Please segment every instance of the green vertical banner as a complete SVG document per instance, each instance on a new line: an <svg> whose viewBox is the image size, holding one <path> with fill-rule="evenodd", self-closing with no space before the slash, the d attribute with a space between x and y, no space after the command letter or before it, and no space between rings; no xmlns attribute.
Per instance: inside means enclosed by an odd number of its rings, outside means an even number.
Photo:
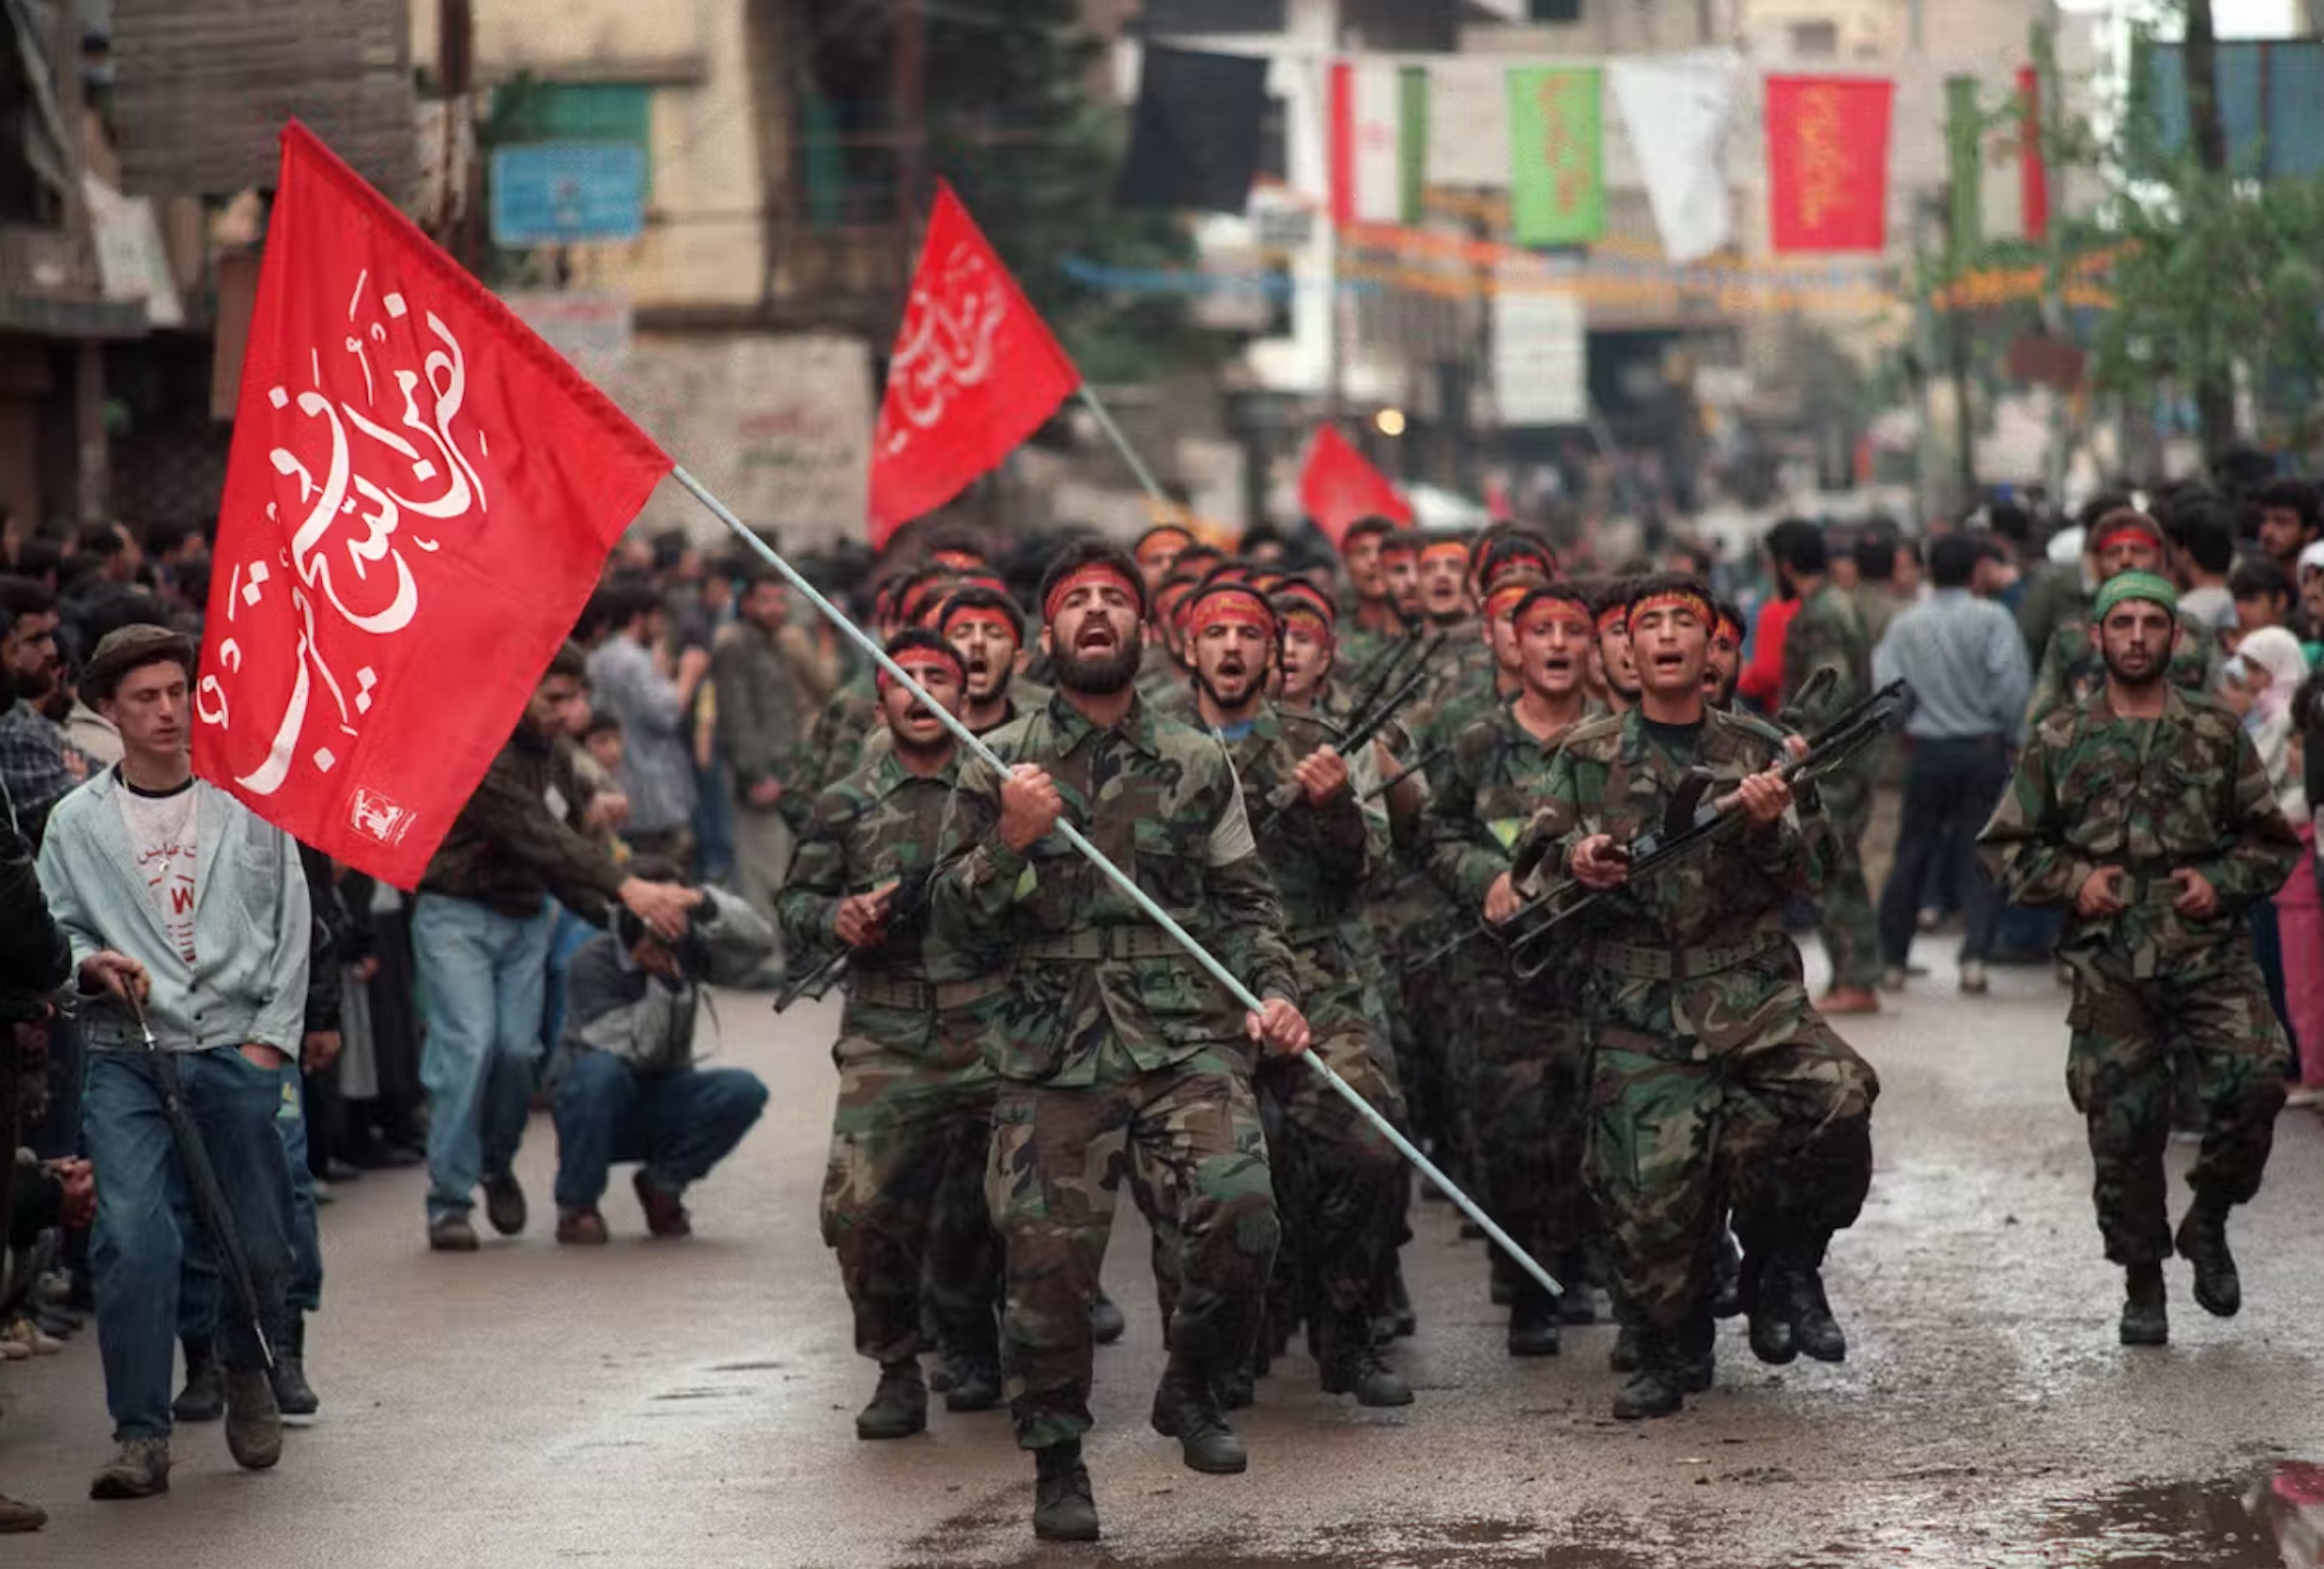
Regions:
<svg viewBox="0 0 2324 1569"><path fill-rule="evenodd" d="M1605 227L1601 71L1593 68L1520 68L1510 72L1513 238L1520 247L1582 245L1602 237Z"/></svg>
<svg viewBox="0 0 2324 1569"><path fill-rule="evenodd" d="M1424 66L1404 67L1400 74L1400 136L1399 153L1401 223L1409 228L1420 225L1425 218L1428 166L1430 88L1428 68Z"/></svg>
<svg viewBox="0 0 2324 1569"><path fill-rule="evenodd" d="M1947 79L1950 208L1949 246L1951 255L1965 259L1982 248L1982 183L1983 179L1982 120L1977 80L1970 76L1954 76Z"/></svg>

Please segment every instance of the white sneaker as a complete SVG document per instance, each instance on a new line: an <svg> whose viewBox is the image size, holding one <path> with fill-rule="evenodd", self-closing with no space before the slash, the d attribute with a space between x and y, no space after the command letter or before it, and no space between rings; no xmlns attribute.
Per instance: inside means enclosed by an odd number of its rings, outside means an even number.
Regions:
<svg viewBox="0 0 2324 1569"><path fill-rule="evenodd" d="M1983 962L1969 961L1962 964L1960 971L1960 990L1967 995L1985 995L1989 990L1989 980Z"/></svg>

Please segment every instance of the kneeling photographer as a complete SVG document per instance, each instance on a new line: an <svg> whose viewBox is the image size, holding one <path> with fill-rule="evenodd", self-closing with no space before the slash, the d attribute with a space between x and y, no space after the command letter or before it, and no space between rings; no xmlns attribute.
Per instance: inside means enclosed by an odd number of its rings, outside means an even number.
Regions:
<svg viewBox="0 0 2324 1569"><path fill-rule="evenodd" d="M569 973L567 1024L553 1075L553 1109L559 1143L557 1239L568 1244L602 1244L609 1234L599 1207L614 1162L636 1162L635 1189L652 1235L674 1238L692 1233L682 1194L730 1153L758 1119L768 1096L763 1082L745 1069L696 1067L693 1043L705 985L748 983L759 974L775 946L771 926L742 901L715 890L692 889L687 931L673 943L657 936L627 910L618 912L614 931L591 938L576 955ZM674 869L641 862L630 870L655 882L679 882Z"/></svg>

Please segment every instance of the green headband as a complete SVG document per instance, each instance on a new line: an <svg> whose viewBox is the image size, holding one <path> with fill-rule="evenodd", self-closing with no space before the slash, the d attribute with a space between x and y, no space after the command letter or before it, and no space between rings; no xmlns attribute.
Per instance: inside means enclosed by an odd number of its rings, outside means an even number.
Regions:
<svg viewBox="0 0 2324 1569"><path fill-rule="evenodd" d="M2094 606L2094 619L2101 621L2118 605L2128 600L2140 600L2156 603L2169 610L2177 610L2178 594L2169 581L2155 574L2134 571L2120 574L2108 580L2097 591Z"/></svg>

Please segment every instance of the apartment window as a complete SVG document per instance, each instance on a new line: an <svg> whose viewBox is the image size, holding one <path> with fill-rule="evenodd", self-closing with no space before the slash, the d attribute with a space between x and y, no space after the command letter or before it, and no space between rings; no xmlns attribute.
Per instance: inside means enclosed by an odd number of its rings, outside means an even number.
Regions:
<svg viewBox="0 0 2324 1569"><path fill-rule="evenodd" d="M1528 13L1530 21L1543 24L1576 25L1583 20L1583 0L1529 0Z"/></svg>
<svg viewBox="0 0 2324 1569"><path fill-rule="evenodd" d="M1794 23L1788 28L1791 53L1798 58L1827 58L1838 54L1838 29L1835 23L1827 21Z"/></svg>

